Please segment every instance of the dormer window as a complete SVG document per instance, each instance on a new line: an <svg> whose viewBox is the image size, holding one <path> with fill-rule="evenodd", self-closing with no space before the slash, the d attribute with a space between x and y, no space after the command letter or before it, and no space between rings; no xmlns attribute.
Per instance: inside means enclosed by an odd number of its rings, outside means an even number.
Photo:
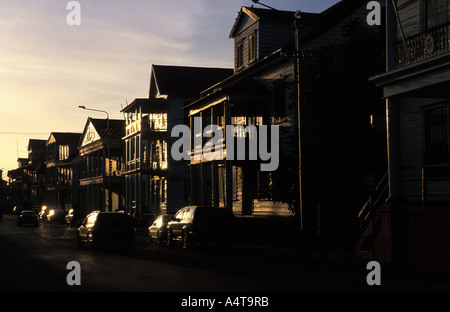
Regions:
<svg viewBox="0 0 450 312"><path fill-rule="evenodd" d="M236 55L235 60L236 58L236 69L240 69L244 64L243 48L244 42L242 41L236 45Z"/></svg>
<svg viewBox="0 0 450 312"><path fill-rule="evenodd" d="M248 38L248 49L249 63L250 63L256 60L256 38L255 34L251 34Z"/></svg>
<svg viewBox="0 0 450 312"><path fill-rule="evenodd" d="M69 158L69 146L67 145L60 145L59 148L59 160L65 160Z"/></svg>

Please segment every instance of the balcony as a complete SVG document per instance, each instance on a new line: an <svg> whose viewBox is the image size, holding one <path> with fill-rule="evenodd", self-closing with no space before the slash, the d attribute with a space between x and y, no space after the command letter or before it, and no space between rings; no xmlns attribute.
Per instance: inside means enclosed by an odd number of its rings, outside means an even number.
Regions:
<svg viewBox="0 0 450 312"><path fill-rule="evenodd" d="M146 136L150 138L154 136L155 137L164 137L167 133L167 113L162 113L160 114L150 114L142 116L142 119L138 119L133 121L128 121L126 128L126 136L122 139L126 139L140 133L145 133Z"/></svg>
<svg viewBox="0 0 450 312"><path fill-rule="evenodd" d="M401 40L395 43L394 44L395 62L395 66L399 67L418 62L425 59L442 54L450 50L450 37L449 35L450 23L446 23L405 39L405 41Z"/></svg>

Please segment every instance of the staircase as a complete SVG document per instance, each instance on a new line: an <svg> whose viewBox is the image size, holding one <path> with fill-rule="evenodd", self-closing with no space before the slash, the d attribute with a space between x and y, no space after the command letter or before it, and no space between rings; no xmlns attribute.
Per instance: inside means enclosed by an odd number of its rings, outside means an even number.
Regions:
<svg viewBox="0 0 450 312"><path fill-rule="evenodd" d="M380 228L380 219L377 213L378 209L388 198L388 172L386 171L380 181L376 186L374 190L362 207L358 214L357 219L360 231L359 235L360 239L355 245L355 249L356 255L366 259L373 258L373 248L374 238Z"/></svg>

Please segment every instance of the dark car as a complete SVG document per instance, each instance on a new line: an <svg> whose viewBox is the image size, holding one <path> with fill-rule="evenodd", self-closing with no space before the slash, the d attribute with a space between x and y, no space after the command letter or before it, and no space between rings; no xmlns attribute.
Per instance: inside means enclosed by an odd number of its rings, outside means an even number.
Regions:
<svg viewBox="0 0 450 312"><path fill-rule="evenodd" d="M169 214L164 214L166 215L159 215L151 224L148 229L149 233L149 240L151 241L155 241L159 243L164 243L167 239L167 225L169 221L173 220L173 215Z"/></svg>
<svg viewBox="0 0 450 312"><path fill-rule="evenodd" d="M183 248L188 248L197 242L204 243L217 242L223 245L227 246L230 241L234 216L227 209L218 207L196 206L189 206L181 209L176 213L173 220L168 223L167 228L167 244L171 245L174 240L182 241Z"/></svg>
<svg viewBox="0 0 450 312"><path fill-rule="evenodd" d="M23 210L20 214L18 218L17 223L18 226L25 225L25 224L38 226L39 224L39 218L35 211L31 210Z"/></svg>
<svg viewBox="0 0 450 312"><path fill-rule="evenodd" d="M89 243L95 246L102 244L123 245L129 248L131 247L135 240L136 234L136 219L128 214L120 212L104 212L96 211L89 214L78 229L77 239L79 247L83 247L84 243Z"/></svg>
<svg viewBox="0 0 450 312"><path fill-rule="evenodd" d="M65 223L65 217L66 213L64 210L56 209L51 209L47 215L47 221L50 223Z"/></svg>
<svg viewBox="0 0 450 312"><path fill-rule="evenodd" d="M65 217L65 223L66 225L75 226L79 225L82 220L86 217L86 213L82 211L74 209L70 209L66 216Z"/></svg>

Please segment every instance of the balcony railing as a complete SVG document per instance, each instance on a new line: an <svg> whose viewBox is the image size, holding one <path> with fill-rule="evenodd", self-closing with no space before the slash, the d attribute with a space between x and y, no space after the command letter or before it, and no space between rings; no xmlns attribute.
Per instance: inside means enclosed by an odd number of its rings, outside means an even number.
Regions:
<svg viewBox="0 0 450 312"><path fill-rule="evenodd" d="M450 23L447 23L428 30L400 41L394 43L395 63L397 67L413 63L441 54L450 50L450 38L449 33L450 27Z"/></svg>

